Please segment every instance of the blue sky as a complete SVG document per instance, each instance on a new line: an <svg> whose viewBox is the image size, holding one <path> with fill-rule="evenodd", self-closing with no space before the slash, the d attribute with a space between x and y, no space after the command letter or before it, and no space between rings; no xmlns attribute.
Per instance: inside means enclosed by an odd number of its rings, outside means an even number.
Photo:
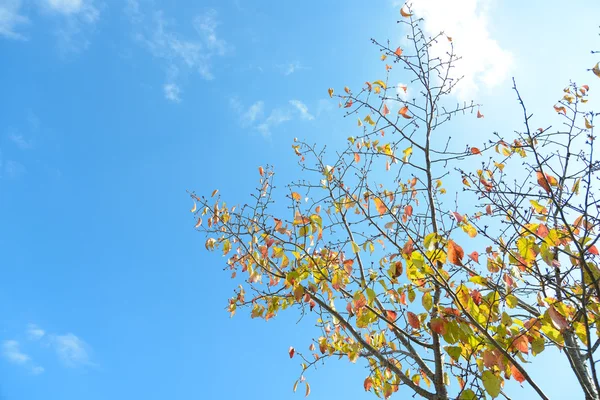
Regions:
<svg viewBox="0 0 600 400"><path fill-rule="evenodd" d="M355 87L384 76L384 67L369 39L373 37L402 44L403 36L397 25L399 2L334 1L200 1L0 0L0 222L0 399L63 399L293 399L291 388L300 371L297 361L287 358L287 347L307 348L311 335L310 320L297 325L293 314L264 323L240 314L231 320L224 308L234 286L222 269L223 258L203 251L203 237L193 230L186 188L208 193L217 187L229 203L244 202L256 182L258 165L275 164L281 187L298 172L290 145L295 136L335 146L356 130L355 122L344 120L336 102L328 99L327 88ZM422 0L414 4L427 19L428 32L447 31L464 57L465 82L457 93L457 100L472 98L483 104L484 120L457 119L452 126L465 140L480 140L494 131L509 133L521 126L521 115L510 88L513 75L541 126L558 123L551 109L569 78L600 88L587 71L597 61L588 51L598 47L600 5L593 1L577 1L566 7L559 1L502 2L495 0L446 1ZM363 368L334 362L309 375L313 399L371 397L362 392ZM570 375L555 368L553 355L545 355L535 372L555 398L567 398Z"/></svg>

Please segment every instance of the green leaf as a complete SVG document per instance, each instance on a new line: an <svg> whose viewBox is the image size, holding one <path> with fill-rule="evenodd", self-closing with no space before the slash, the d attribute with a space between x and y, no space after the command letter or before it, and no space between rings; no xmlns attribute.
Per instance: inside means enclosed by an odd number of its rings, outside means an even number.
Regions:
<svg viewBox="0 0 600 400"><path fill-rule="evenodd" d="M470 389L466 389L466 390L462 392L459 398L459 400L477 400L476 394Z"/></svg>
<svg viewBox="0 0 600 400"><path fill-rule="evenodd" d="M428 292L427 292L423 294L422 301L423 306L427 311L431 310L432 306L433 306L433 302L431 294Z"/></svg>
<svg viewBox="0 0 600 400"><path fill-rule="evenodd" d="M500 394L501 388L501 378L497 376L490 370L487 370L482 373L482 379L484 387L487 392L492 398L496 398Z"/></svg>

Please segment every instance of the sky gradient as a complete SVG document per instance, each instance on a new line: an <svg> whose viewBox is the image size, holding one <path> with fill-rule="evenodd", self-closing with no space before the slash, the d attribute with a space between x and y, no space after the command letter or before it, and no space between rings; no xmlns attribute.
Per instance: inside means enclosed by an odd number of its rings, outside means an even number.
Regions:
<svg viewBox="0 0 600 400"><path fill-rule="evenodd" d="M303 397L290 391L300 371L299 362L288 358L287 347L305 348L311 343L311 322L308 318L296 327L296 316L284 313L267 323L251 320L243 312L231 319L224 309L235 285L222 270L223 258L203 251L203 236L194 231L187 189L207 194L217 187L228 203L244 203L258 180L257 166L273 164L281 187L299 173L291 147L294 136L336 146L358 129L327 95L327 88L355 87L384 76L385 70L370 37L402 45L404 34L396 23L402 3L349 0L340 5L338 1L198 1L0 0L0 117L0 399L92 400L109 399L274 399ZM420 0L413 5L426 19L427 32L447 31L464 59L459 71L466 76L455 100L474 99L481 104L485 119L459 118L449 125L456 133L478 141L495 131L508 134L522 126L520 111L511 88L513 75L539 126L559 123L551 108L570 79L589 84L593 94L600 86L586 70L597 62L589 50L600 47L598 20L600 3L580 0L566 7L559 1L502 2L495 0ZM313 399L374 398L361 390L366 371L345 362L332 362L309 375ZM544 353L533 375L554 399L572 398L572 373L553 367L560 356Z"/></svg>

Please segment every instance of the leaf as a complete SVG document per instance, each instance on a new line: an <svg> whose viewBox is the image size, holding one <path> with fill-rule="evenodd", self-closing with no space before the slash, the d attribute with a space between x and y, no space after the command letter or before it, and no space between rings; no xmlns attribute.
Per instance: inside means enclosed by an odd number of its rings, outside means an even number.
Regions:
<svg viewBox="0 0 600 400"><path fill-rule="evenodd" d="M355 162L358 162L356 163L360 162L360 154L358 153L354 153L354 158Z"/></svg>
<svg viewBox="0 0 600 400"><path fill-rule="evenodd" d="M584 118L585 124L586 129L592 129L594 127L589 121L587 118Z"/></svg>
<svg viewBox="0 0 600 400"><path fill-rule="evenodd" d="M258 170L261 177L262 176L264 175L264 170L262 166L259 166Z"/></svg>
<svg viewBox="0 0 600 400"><path fill-rule="evenodd" d="M479 263L479 253L477 251L473 251L472 253L467 256L477 263Z"/></svg>
<svg viewBox="0 0 600 400"><path fill-rule="evenodd" d="M352 99L351 99L345 104L344 108L348 108L352 107L353 103Z"/></svg>
<svg viewBox="0 0 600 400"><path fill-rule="evenodd" d="M592 71L596 76L600 78L600 62L598 62L592 69Z"/></svg>
<svg viewBox="0 0 600 400"><path fill-rule="evenodd" d="M195 226L195 228L199 228L202 224L202 218L198 218L198 220Z"/></svg>
<svg viewBox="0 0 600 400"><path fill-rule="evenodd" d="M346 86L344 89L344 91L348 94L352 93L351 92L351 90Z"/></svg>
<svg viewBox="0 0 600 400"><path fill-rule="evenodd" d="M407 86L402 84L401 84L397 87L402 90L403 90L404 93L407 93Z"/></svg>
<svg viewBox="0 0 600 400"><path fill-rule="evenodd" d="M500 394L501 388L501 378L497 376L490 370L487 370L482 373L482 379L484 387L487 392L492 398L496 398Z"/></svg>
<svg viewBox="0 0 600 400"><path fill-rule="evenodd" d="M360 252L360 248L356 243L352 241L351 244L353 253L355 253L355 254Z"/></svg>
<svg viewBox="0 0 600 400"><path fill-rule="evenodd" d="M385 116L389 114L390 112L386 104L383 105L382 115Z"/></svg>
<svg viewBox="0 0 600 400"><path fill-rule="evenodd" d="M407 318L409 325L415 329L419 329L420 327L420 321L417 315L411 312L407 312Z"/></svg>
<svg viewBox="0 0 600 400"><path fill-rule="evenodd" d="M413 213L413 209L412 205L407 205L404 210L404 214L408 217L411 217Z"/></svg>
<svg viewBox="0 0 600 400"><path fill-rule="evenodd" d="M310 394L310 386L308 382L305 382L306 387L305 396L306 397L308 397Z"/></svg>
<svg viewBox="0 0 600 400"><path fill-rule="evenodd" d="M372 379L369 375L364 381L363 386L365 390L366 391L370 391L372 387L373 383Z"/></svg>
<svg viewBox="0 0 600 400"><path fill-rule="evenodd" d="M447 253L447 257L448 261L454 265L461 266L462 266L462 261L461 261L464 256L464 252L463 249L452 240L449 240L447 246L448 248Z"/></svg>
<svg viewBox="0 0 600 400"><path fill-rule="evenodd" d="M445 335L447 331L446 326L446 322L444 319L440 318L435 318L430 321L431 330L436 333L441 335Z"/></svg>
<svg viewBox="0 0 600 400"><path fill-rule="evenodd" d="M334 89L333 88L329 88L328 91L328 95L329 93L330 99L332 97L334 93Z"/></svg>
<svg viewBox="0 0 600 400"><path fill-rule="evenodd" d="M405 163L407 163L411 155L413 150L411 145L411 147L409 147L404 150L403 151L404 157L403 155L402 161Z"/></svg>
<svg viewBox="0 0 600 400"><path fill-rule="evenodd" d="M400 115L404 118L406 119L410 119L413 117L409 115L408 114L408 106L405 106L401 108L398 113Z"/></svg>
<svg viewBox="0 0 600 400"><path fill-rule="evenodd" d="M488 204L486 207L486 214L488 215L492 215L492 210L491 205Z"/></svg>
<svg viewBox="0 0 600 400"><path fill-rule="evenodd" d="M370 115L367 115L364 119L364 121L368 123L373 126L375 125L375 123L372 119Z"/></svg>
<svg viewBox="0 0 600 400"><path fill-rule="evenodd" d="M568 328L569 324L567 320L558 312L554 306L555 305L551 305L548 309L548 315L556 329L560 330L561 332Z"/></svg>
<svg viewBox="0 0 600 400"><path fill-rule="evenodd" d="M218 189L216 189L212 192L211 197L213 197L218 193Z"/></svg>
<svg viewBox="0 0 600 400"><path fill-rule="evenodd" d="M377 85L384 89L386 89L387 88L385 83L384 82L380 80L377 80L372 83L375 85Z"/></svg>
<svg viewBox="0 0 600 400"><path fill-rule="evenodd" d="M564 106L560 106L554 105L554 108L557 113L561 114L566 115L566 108Z"/></svg>
<svg viewBox="0 0 600 400"><path fill-rule="evenodd" d="M478 109L477 114L477 118L484 118L484 116Z"/></svg>
<svg viewBox="0 0 600 400"><path fill-rule="evenodd" d="M190 212L194 213L197 209L197 206L195 201L193 205L193 206L190 211Z"/></svg>
<svg viewBox="0 0 600 400"><path fill-rule="evenodd" d="M548 193L552 192L551 191L549 184L544 175L541 171L537 171L536 173L537 179L538 184Z"/></svg>
<svg viewBox="0 0 600 400"><path fill-rule="evenodd" d="M401 56L403 52L401 48L399 47L395 50L394 54L399 57Z"/></svg>
<svg viewBox="0 0 600 400"><path fill-rule="evenodd" d="M292 358L293 358L294 354L295 354L295 350L294 347L290 347L288 351L289 357Z"/></svg>
<svg viewBox="0 0 600 400"><path fill-rule="evenodd" d="M515 308L518 304L518 298L515 296L511 294L506 297L506 303L510 309Z"/></svg>
<svg viewBox="0 0 600 400"><path fill-rule="evenodd" d="M459 398L459 400L477 400L477 397L475 393L470 389L465 389L461 394Z"/></svg>
<svg viewBox="0 0 600 400"><path fill-rule="evenodd" d="M594 245L593 245L588 248L588 253L594 255L600 255L598 250L596 246Z"/></svg>
<svg viewBox="0 0 600 400"><path fill-rule="evenodd" d="M293 199L299 202L301 201L301 196L300 194L296 192L292 192L291 195Z"/></svg>
<svg viewBox="0 0 600 400"><path fill-rule="evenodd" d="M387 208L383 202L382 200L377 197L374 197L373 199L377 210L380 216L387 212Z"/></svg>
<svg viewBox="0 0 600 400"><path fill-rule="evenodd" d="M433 307L433 300L431 294L428 292L427 292L423 294L422 299L422 304L424 308L428 311Z"/></svg>
<svg viewBox="0 0 600 400"><path fill-rule="evenodd" d="M293 388L293 392L296 392L299 381L297 380L294 384Z"/></svg>
<svg viewBox="0 0 600 400"><path fill-rule="evenodd" d="M471 149L471 153L476 155L477 154L481 154L481 151L476 147L472 147Z"/></svg>
<svg viewBox="0 0 600 400"><path fill-rule="evenodd" d="M514 364L511 364L511 373L512 377L514 377L517 382L522 383L525 381L525 378L520 371L516 368Z"/></svg>
<svg viewBox="0 0 600 400"><path fill-rule="evenodd" d="M462 215L457 212L451 212L452 216L456 219L457 223L459 223L460 224L463 220L464 219Z"/></svg>
<svg viewBox="0 0 600 400"><path fill-rule="evenodd" d="M400 12L401 16L407 18L413 15L411 14L413 13L409 13L404 10L404 8L403 6L400 10Z"/></svg>

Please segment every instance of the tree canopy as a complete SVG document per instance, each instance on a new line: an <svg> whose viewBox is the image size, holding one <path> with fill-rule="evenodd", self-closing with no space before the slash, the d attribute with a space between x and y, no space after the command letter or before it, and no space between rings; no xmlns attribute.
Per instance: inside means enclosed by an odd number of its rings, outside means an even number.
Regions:
<svg viewBox="0 0 600 400"><path fill-rule="evenodd" d="M274 190L274 167L258 167L259 184L251 202L230 208L215 191L208 196L191 193L197 229L206 233L205 249L223 252L234 280L240 283L228 304L230 314L247 308L253 318L274 319L283 309L314 320L318 332L306 352L290 348L288 356L302 359L301 377L292 388L303 385L307 396L311 389L304 376L315 366L334 356L367 365L363 388L387 399L403 385L424 399L471 399L508 397L503 389L512 382L531 386L540 399L550 398L528 372L536 366L535 355L558 349L577 378L586 399L600 399L596 357L600 341L600 273L597 248L600 204L596 187L599 167L595 154L594 119L598 114L586 109L590 86L570 81L554 103L542 98L558 113L558 127L532 117L514 82L514 91L524 115L512 136L497 133L484 142L475 135L452 136L453 118L484 118L482 106L474 102L457 104L451 93L460 80L451 72L458 61L452 38L443 33L428 38L421 28L422 20L414 16L409 6L402 7L400 22L409 34L403 45L374 41L386 70L381 78L354 89L328 90L348 118L356 119L360 134L348 137L333 155L322 146L295 139L292 147L300 166L298 180L289 184L287 194ZM274 201L287 201L289 213L278 216L272 213ZM406 86L392 85L396 73L410 78ZM600 76L600 66L591 68L590 80Z"/></svg>

